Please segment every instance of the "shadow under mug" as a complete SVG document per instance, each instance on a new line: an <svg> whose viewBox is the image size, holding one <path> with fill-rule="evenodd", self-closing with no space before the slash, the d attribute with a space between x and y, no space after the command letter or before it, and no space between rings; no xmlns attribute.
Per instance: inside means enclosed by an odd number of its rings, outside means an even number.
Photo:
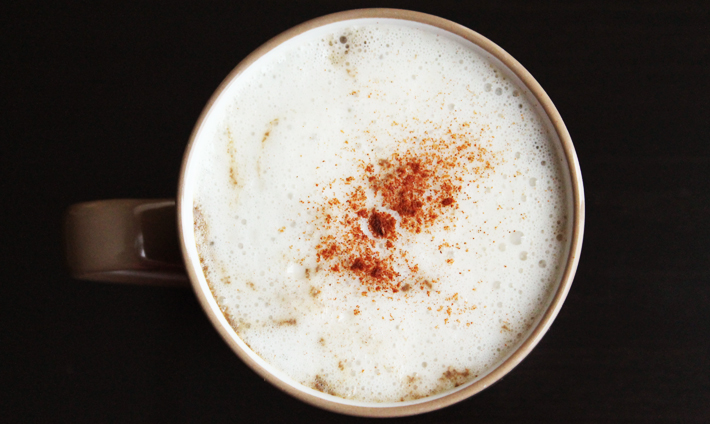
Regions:
<svg viewBox="0 0 710 424"><path fill-rule="evenodd" d="M442 408L468 398L496 382L520 363L537 344L548 329L559 311L571 286L581 251L584 223L584 193L579 165L570 136L556 108L538 83L515 59L489 40L469 29L445 19L417 12L392 9L361 9L332 14L303 23L271 39L248 56L227 76L205 107L193 131L184 156L179 185L177 203L172 199L129 199L88 202L71 206L65 216L65 246L70 272L75 278L98 281L192 287L208 317L222 337L240 358L258 374L276 387L305 402L331 411L358 416L388 417L418 414ZM207 284L198 278L199 258L191 254L185 232L193 231L191 199L185 199L186 171L196 139L208 113L228 84L259 58L284 42L307 31L332 23L364 18L398 19L430 25L462 37L481 48L489 58L505 67L529 93L560 145L568 166L567 171L571 182L573 209L571 241L561 280L547 308L529 334L511 355L481 378L444 393L412 401L384 404L351 402L318 392L289 380L251 351L230 326L216 303Z"/></svg>

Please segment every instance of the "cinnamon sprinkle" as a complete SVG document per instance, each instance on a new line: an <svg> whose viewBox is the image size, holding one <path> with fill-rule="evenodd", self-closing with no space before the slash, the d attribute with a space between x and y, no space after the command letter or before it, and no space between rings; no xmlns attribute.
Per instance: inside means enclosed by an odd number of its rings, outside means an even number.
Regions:
<svg viewBox="0 0 710 424"><path fill-rule="evenodd" d="M468 125L461 125L456 133L450 130L441 138L407 139L398 141L395 145L403 147L400 152L396 150L388 157L360 165L361 174L348 177L342 181L349 191L343 202L333 197L317 208L318 224L321 235L316 247L316 259L332 272L355 279L368 291L386 291L394 293L418 288L424 291L431 290L436 279L422 274L405 249L399 247L397 241L411 240L416 234L427 233L434 227L448 231L454 222L460 202L468 200L466 196L462 197L463 187L492 173L499 159L479 141L481 135L468 133ZM376 207L367 207L368 198L376 203Z"/></svg>

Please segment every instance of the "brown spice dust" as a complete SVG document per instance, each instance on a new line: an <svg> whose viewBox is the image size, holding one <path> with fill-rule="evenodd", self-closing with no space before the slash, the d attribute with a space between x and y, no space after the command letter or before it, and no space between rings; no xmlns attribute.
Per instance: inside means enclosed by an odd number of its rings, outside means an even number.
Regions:
<svg viewBox="0 0 710 424"><path fill-rule="evenodd" d="M330 198L317 208L320 237L316 247L316 260L332 272L358 280L367 291L387 291L395 293L417 287L423 290L430 289L437 279L421 274L419 267L397 243L430 231L437 225L445 231L452 231L455 226L456 212L459 208L459 202L467 200L462 194L464 186L492 173L498 158L480 142L479 135L469 133L467 125L461 125L456 133L450 129L443 136L418 139L414 137L396 142L404 149L396 150L387 157L370 162L361 162L359 166L361 173L342 180L343 186L350 188L345 199ZM375 207L368 207L374 199Z"/></svg>

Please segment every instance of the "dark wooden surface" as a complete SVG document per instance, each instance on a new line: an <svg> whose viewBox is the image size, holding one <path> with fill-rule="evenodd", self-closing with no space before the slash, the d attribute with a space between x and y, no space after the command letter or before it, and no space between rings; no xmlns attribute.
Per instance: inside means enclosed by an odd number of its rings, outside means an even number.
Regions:
<svg viewBox="0 0 710 424"><path fill-rule="evenodd" d="M308 19L339 10L378 5L414 9L451 19L484 34L512 54L536 77L558 107L575 142L586 186L587 226L581 262L570 296L553 326L534 352L502 381L473 398L446 409L400 421L423 422L710 422L710 25L709 3L587 1L576 4L482 1L456 3L442 0L428 3L331 1L308 3L263 1L183 4L169 1L133 6L118 2L108 5L21 2L2 14L2 150L0 154L3 187L0 305L0 422L224 422L357 421L310 407L275 390L242 364L213 330L190 291L87 283L68 278L62 264L60 217L67 206L78 201L128 197L175 197L180 159L193 124L213 90L242 57L279 32Z"/></svg>

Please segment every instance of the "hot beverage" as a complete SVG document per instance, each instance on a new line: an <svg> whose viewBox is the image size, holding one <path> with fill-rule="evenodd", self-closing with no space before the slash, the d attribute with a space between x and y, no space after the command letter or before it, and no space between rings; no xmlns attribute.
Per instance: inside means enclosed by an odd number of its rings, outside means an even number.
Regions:
<svg viewBox="0 0 710 424"><path fill-rule="evenodd" d="M482 378L525 340L557 290L569 254L573 211L568 165L554 132L532 96L502 64L469 41L435 27L396 19L359 19L325 25L296 36L263 55L229 83L205 119L206 128L195 141L187 182L192 194L195 239L203 273L217 304L242 341L258 356L296 384L339 398L368 403L402 402L436 395Z"/></svg>

